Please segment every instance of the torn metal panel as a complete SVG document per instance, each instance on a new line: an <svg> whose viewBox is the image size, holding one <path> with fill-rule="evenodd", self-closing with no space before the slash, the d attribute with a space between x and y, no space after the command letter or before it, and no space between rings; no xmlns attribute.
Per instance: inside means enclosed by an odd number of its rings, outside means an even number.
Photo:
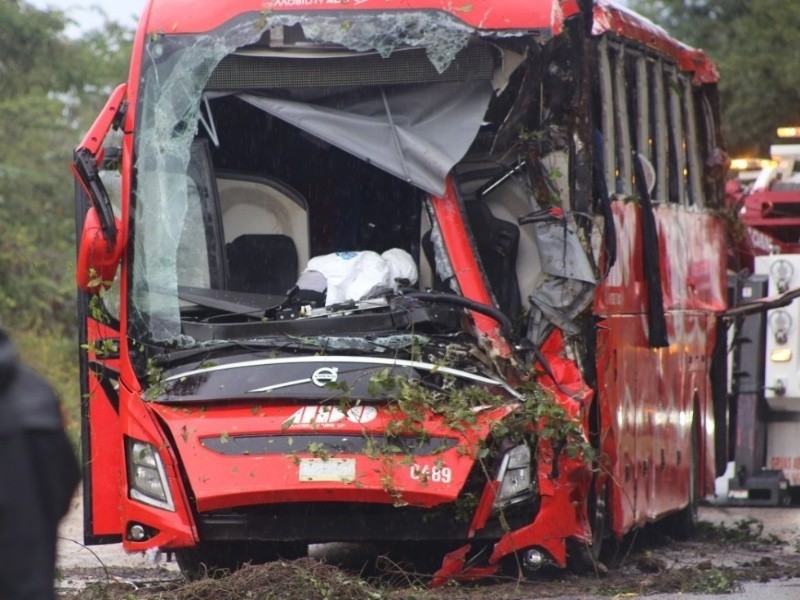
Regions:
<svg viewBox="0 0 800 600"><path fill-rule="evenodd" d="M573 217L567 213L562 221L552 221L535 224L542 271L547 274L542 283L528 298L533 306L530 319L529 338L535 343L541 343L551 323L569 334L579 334L579 327L573 320L592 303L596 282L593 266L577 234L578 229Z"/></svg>
<svg viewBox="0 0 800 600"><path fill-rule="evenodd" d="M368 88L303 103L296 101L245 94L239 95L243 100L293 125L434 195L442 195L445 190L445 177L463 156L480 128L493 88L486 82L473 82Z"/></svg>

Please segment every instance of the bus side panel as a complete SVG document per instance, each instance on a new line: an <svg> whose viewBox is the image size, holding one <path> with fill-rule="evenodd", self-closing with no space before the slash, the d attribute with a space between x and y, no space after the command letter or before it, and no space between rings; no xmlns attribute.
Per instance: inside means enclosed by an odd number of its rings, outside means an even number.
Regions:
<svg viewBox="0 0 800 600"><path fill-rule="evenodd" d="M713 437L713 420L708 392L706 347L710 341L706 316L688 313L667 315L671 344L668 348L650 348L647 344L647 331L644 315L610 315L603 323L598 341L600 401L607 405L610 422L602 424L604 439L610 441L601 448L610 461L612 478L611 493L612 528L616 535L623 535L631 529L662 517L685 506L688 501L693 419L701 436L694 441L697 454L698 495L704 495L713 484L713 455L708 444Z"/></svg>
<svg viewBox="0 0 800 600"><path fill-rule="evenodd" d="M121 535L121 525L119 519L119 496L122 483L122 439L118 414L104 393L98 379L90 375L89 426L91 453L90 462L87 466L88 477L84 482L84 497L91 496L91 536ZM85 524L85 534L89 533Z"/></svg>
<svg viewBox="0 0 800 600"><path fill-rule="evenodd" d="M662 287L668 330L669 348L651 348L648 343L647 297L643 282L640 208L633 203L613 202L612 206L617 234L617 261L598 289L594 305L595 313L604 317L608 331L605 343L598 346L598 357L606 353L606 366L599 369L601 395L610 407L616 458L612 468L615 484L612 488L613 529L617 535L684 507L689 500L692 455L696 457L696 493L701 496L713 490L714 472L713 433L713 407L710 397L709 366L714 337L712 312L725 309L725 233L718 218L675 205L656 207Z"/></svg>
<svg viewBox="0 0 800 600"><path fill-rule="evenodd" d="M642 245L640 207L633 203L614 201L611 205L616 231L616 262L598 288L594 303L594 312L606 319L599 332L598 355L606 367L598 369L598 385L601 401L607 404L611 422L602 426L610 428L614 450L604 449L610 455L612 482L609 490L613 532L619 537L644 522L648 487L642 460L647 458L651 450L653 432L642 419L645 409L640 389L652 380L651 354L647 339L646 295L642 259Z"/></svg>
<svg viewBox="0 0 800 600"><path fill-rule="evenodd" d="M670 347L652 350L657 362L652 383L643 393L652 399L652 418L656 424L652 457L648 505L648 520L655 520L685 506L689 499L690 464L692 453L692 432L695 402L703 403L708 391L705 378L707 335L705 327L708 318L700 313L676 312L668 315ZM697 453L705 451L701 440L694 440ZM699 429L711 425L702 418L697 424Z"/></svg>
<svg viewBox="0 0 800 600"><path fill-rule="evenodd" d="M612 529L617 536L622 536L635 525L636 521L636 393L636 369L630 369L632 362L625 357L626 353L635 352L632 339L628 338L627 332L632 330L635 317L615 315L604 320L598 334L598 358L600 363L598 373L599 401L605 405L609 421L601 424L601 450L607 459L610 472L609 499L612 524Z"/></svg>
<svg viewBox="0 0 800 600"><path fill-rule="evenodd" d="M690 462L695 456L696 494L700 497L713 492L714 478L716 474L714 444L714 410L710 380L711 360L714 351L716 319L714 314L725 309L727 305L727 236L724 223L718 216L708 212L700 212L675 205L663 205L656 208L662 269L665 310L672 311L675 326L670 338L671 346L680 345L674 352L682 356L674 376L684 379L678 398L680 406L672 418L677 420L678 480L672 490L681 492L679 505L684 506L687 500ZM664 508L668 510L675 504L671 501Z"/></svg>

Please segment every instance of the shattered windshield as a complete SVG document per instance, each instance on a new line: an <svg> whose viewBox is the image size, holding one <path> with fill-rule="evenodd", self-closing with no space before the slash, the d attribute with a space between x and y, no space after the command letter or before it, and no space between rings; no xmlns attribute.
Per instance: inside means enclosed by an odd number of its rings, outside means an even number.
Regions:
<svg viewBox="0 0 800 600"><path fill-rule="evenodd" d="M542 171L539 179L550 180L558 170L569 173L566 149L557 147L565 137L556 127L529 137L525 128L537 127L541 70L536 67L537 43L512 36L482 37L448 14L412 12L358 14L247 14L208 34L153 36L145 44L137 114L129 332L133 338L157 345L188 348L199 344L280 336L319 337L389 336L401 333L452 334L465 331L465 309L488 315L508 333L530 313L541 316L532 336L539 340L552 323L566 322L586 306L595 279L571 220L547 224L525 216L542 212L544 205L531 186L531 168ZM459 269L454 269L433 199L444 195L450 181L456 186L459 217L472 232L467 240L483 271L469 275L485 281L494 304L471 305L460 296ZM553 166L549 175L543 157L527 160L523 140L533 140L550 153ZM568 254L554 263L552 252Z"/></svg>
<svg viewBox="0 0 800 600"><path fill-rule="evenodd" d="M305 16L301 27L293 15L254 16L231 23L213 33L194 36L152 36L145 49L137 131L135 210L136 229L131 300L131 329L140 339L192 345L185 323L198 308L262 317L302 281L301 296L327 295L316 304L323 306L360 299L380 289L418 284L425 193L443 193L446 174L463 155L477 132L493 89L488 80L494 67L484 58L483 73L460 81L447 70L468 42L472 30L444 14L397 13L357 16ZM386 72L384 80L360 86L358 74ZM307 270L324 274L321 288L312 277L299 278ZM413 81L397 70L417 66ZM325 80L313 71L328 66Z"/></svg>

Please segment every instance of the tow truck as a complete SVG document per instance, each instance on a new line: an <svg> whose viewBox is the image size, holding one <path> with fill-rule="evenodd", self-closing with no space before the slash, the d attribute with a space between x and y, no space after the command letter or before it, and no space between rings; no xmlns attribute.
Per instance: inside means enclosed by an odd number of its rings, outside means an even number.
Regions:
<svg viewBox="0 0 800 600"><path fill-rule="evenodd" d="M739 304L780 296L785 300L764 304L772 309L737 318L731 336L734 351L732 356L730 421L732 434L729 441L733 460L727 471L727 504L752 506L789 505L800 493L800 373L800 299L789 300L800 283L800 143L784 143L770 146L771 160L765 161L753 185L731 204L739 214L741 246L738 259L750 275L732 277L731 293ZM800 128L787 127L778 129L779 138L800 137Z"/></svg>

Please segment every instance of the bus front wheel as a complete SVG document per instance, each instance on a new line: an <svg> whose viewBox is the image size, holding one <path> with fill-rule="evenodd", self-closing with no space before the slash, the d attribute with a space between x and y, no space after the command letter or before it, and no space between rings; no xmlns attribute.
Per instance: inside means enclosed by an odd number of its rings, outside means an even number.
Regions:
<svg viewBox="0 0 800 600"><path fill-rule="evenodd" d="M307 545L298 543L288 542L281 543L248 541L244 542L227 542L202 542L194 547L175 550L176 561L183 575L189 580L196 580L208 577L215 578L225 576L247 564L261 564L280 559L295 559L307 554Z"/></svg>
<svg viewBox="0 0 800 600"><path fill-rule="evenodd" d="M608 482L605 482L599 491L593 493L589 501L588 514L592 530L592 540L589 545L585 542L573 539L568 540L568 563L571 570L579 574L598 571L598 563L610 553L611 540L608 513Z"/></svg>
<svg viewBox="0 0 800 600"><path fill-rule="evenodd" d="M686 540L692 537L696 532L699 518L698 513L697 486L699 453L698 448L699 433L695 418L692 425L689 456L688 495L687 505L668 519L668 524L675 538L679 540Z"/></svg>

